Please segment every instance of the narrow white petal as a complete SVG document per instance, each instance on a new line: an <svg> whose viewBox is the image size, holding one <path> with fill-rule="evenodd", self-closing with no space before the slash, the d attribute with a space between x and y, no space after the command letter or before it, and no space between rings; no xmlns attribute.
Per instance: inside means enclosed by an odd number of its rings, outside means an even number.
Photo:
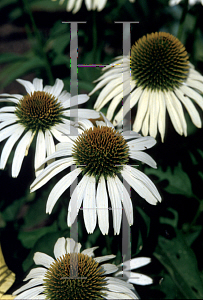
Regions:
<svg viewBox="0 0 203 300"><path fill-rule="evenodd" d="M25 88L28 94L30 94L34 92L35 90L34 85L30 82L26 80L18 79L16 79L16 81L23 85Z"/></svg>
<svg viewBox="0 0 203 300"><path fill-rule="evenodd" d="M153 279L148 276L138 273L130 272L128 281L126 281L133 284L142 285L149 285L153 283Z"/></svg>
<svg viewBox="0 0 203 300"><path fill-rule="evenodd" d="M76 169L63 177L54 187L51 192L48 198L46 206L46 213L51 213L54 206L58 199L64 192L73 182L81 172L82 170L79 168Z"/></svg>
<svg viewBox="0 0 203 300"><path fill-rule="evenodd" d="M70 102L70 107L77 105L83 104L87 102L89 100L89 96L86 94L79 94L81 95L76 95L71 97Z"/></svg>
<svg viewBox="0 0 203 300"><path fill-rule="evenodd" d="M67 5L66 10L69 11L73 10L74 4L75 4L75 0L69 0L67 3Z"/></svg>
<svg viewBox="0 0 203 300"><path fill-rule="evenodd" d="M98 217L98 221L99 227L103 235L108 234L109 226L109 214L108 201L108 197L106 187L105 180L103 176L101 176L98 183L96 198L97 213Z"/></svg>
<svg viewBox="0 0 203 300"><path fill-rule="evenodd" d="M12 125L8 127L7 127L0 131L0 142L7 138L15 132L17 132L21 130L23 128L24 130L24 127L22 125L18 124L13 124L15 125Z"/></svg>
<svg viewBox="0 0 203 300"><path fill-rule="evenodd" d="M78 121L78 124L84 129L82 130L90 129L90 128L94 129L94 126L92 122L88 120L85 119L83 120Z"/></svg>
<svg viewBox="0 0 203 300"><path fill-rule="evenodd" d="M125 168L123 169L128 170L129 173L137 179L142 181L147 187L155 196L158 200L160 203L161 201L161 197L156 187L153 182L149 179L149 177L142 172L137 169L127 165L123 167Z"/></svg>
<svg viewBox="0 0 203 300"><path fill-rule="evenodd" d="M107 182L108 190L112 207L113 221L114 231L114 235L119 234L120 230L122 214L122 207L119 193L116 185L114 179L108 176L107 178Z"/></svg>
<svg viewBox="0 0 203 300"><path fill-rule="evenodd" d="M201 108L203 111L203 97L201 95L191 88L185 85L182 85L180 88L180 89L183 93L184 95L188 96L188 97L193 99Z"/></svg>
<svg viewBox="0 0 203 300"><path fill-rule="evenodd" d="M94 256L94 250L95 250L100 247L97 246L95 247L89 248L82 251L81 253L89 256L92 257Z"/></svg>
<svg viewBox="0 0 203 300"><path fill-rule="evenodd" d="M184 105L188 112L194 124L199 128L201 128L201 119L197 110L191 100L185 95L183 93L180 89L176 89L175 92L175 93L180 100Z"/></svg>
<svg viewBox="0 0 203 300"><path fill-rule="evenodd" d="M44 291L44 287L42 286L37 286L39 287L32 288L28 290L23 292L17 296L16 295L15 300L34 299L36 299L40 293ZM40 299L44 299L43 295L42 294L42 298L37 298Z"/></svg>
<svg viewBox="0 0 203 300"><path fill-rule="evenodd" d="M104 275L105 275L109 274L114 273L118 270L118 267L117 266L113 264L110 264L106 263L108 264L103 264L101 265L103 270L104 272L105 270Z"/></svg>
<svg viewBox="0 0 203 300"><path fill-rule="evenodd" d="M193 69L190 69L188 78L191 78L193 80L197 80L201 82L203 82L203 77L200 73Z"/></svg>
<svg viewBox="0 0 203 300"><path fill-rule="evenodd" d="M133 223L133 208L131 199L129 194L125 186L124 185L116 175L115 179L115 183L117 184L118 191L120 195L120 198L123 204L124 209L126 214L129 225L132 225Z"/></svg>
<svg viewBox="0 0 203 300"><path fill-rule="evenodd" d="M105 292L104 298L107 299L113 299L111 300L120 299L139 299L134 293L134 296L130 296L124 293L123 293L108 291L105 290L104 292Z"/></svg>
<svg viewBox="0 0 203 300"><path fill-rule="evenodd" d="M165 129L166 107L165 99L164 96L163 92L159 91L158 95L159 103L159 107L158 124L158 128L161 136L162 142L164 141Z"/></svg>
<svg viewBox="0 0 203 300"><path fill-rule="evenodd" d="M97 11L99 11L103 10L103 9L105 6L107 2L107 0L99 0L97 4Z"/></svg>
<svg viewBox="0 0 203 300"><path fill-rule="evenodd" d="M13 133L6 142L2 151L0 163L0 169L4 169L7 162L9 156L11 152L13 147L16 142L20 137L22 134L24 130L24 129L22 126L19 130Z"/></svg>
<svg viewBox="0 0 203 300"><path fill-rule="evenodd" d="M47 268L49 268L51 264L55 262L55 260L50 256L44 253L40 252L36 252L34 255L33 259L36 265L41 265Z"/></svg>
<svg viewBox="0 0 203 300"><path fill-rule="evenodd" d="M94 176L89 176L89 179L85 190L83 204L83 215L85 226L87 230L88 233L93 233L93 232L95 228L97 219L96 218L96 203L95 199L96 189L95 184L96 186L96 180Z"/></svg>
<svg viewBox="0 0 203 300"><path fill-rule="evenodd" d="M66 250L65 247L66 241L64 237L60 237L62 238L59 238L55 244L54 249L54 255L56 259L57 259L66 254Z"/></svg>
<svg viewBox="0 0 203 300"><path fill-rule="evenodd" d="M61 131L56 130L56 128L51 128L51 130L50 130L54 137L60 142L71 142L70 136L69 138L66 134L65 136L64 133L59 132Z"/></svg>
<svg viewBox="0 0 203 300"><path fill-rule="evenodd" d="M146 153L139 151L130 151L129 157L133 159L138 160L144 163L145 163L153 168L157 168L157 165L155 161L151 156Z"/></svg>
<svg viewBox="0 0 203 300"><path fill-rule="evenodd" d="M41 79L36 78L33 80L33 84L35 91L43 91L43 80Z"/></svg>
<svg viewBox="0 0 203 300"><path fill-rule="evenodd" d="M70 102L71 94L64 90L60 95L59 94L58 100L63 107L65 109L70 107Z"/></svg>
<svg viewBox="0 0 203 300"><path fill-rule="evenodd" d="M138 107L137 114L136 113L135 121L133 125L133 130L137 132L141 129L142 123L143 121L148 108L149 99L150 91L149 91L146 89L145 88L142 94L138 103Z"/></svg>
<svg viewBox="0 0 203 300"><path fill-rule="evenodd" d="M72 12L73 14L77 13L80 9L82 5L82 0L77 0L77 3L76 1L75 6Z"/></svg>
<svg viewBox="0 0 203 300"><path fill-rule="evenodd" d="M104 262L105 261L110 260L116 257L116 255L115 255L111 254L113 255L107 255L99 257L94 258L94 260L98 263Z"/></svg>
<svg viewBox="0 0 203 300"><path fill-rule="evenodd" d="M124 178L137 193L149 203L153 205L156 205L157 203L157 199L153 194L148 188L149 187L145 185L145 183L138 179L133 176L132 175L131 173L124 168L121 172L121 173Z"/></svg>
<svg viewBox="0 0 203 300"><path fill-rule="evenodd" d="M57 98L60 94L64 86L64 85L63 81L57 78L54 85L51 89L50 94L52 94Z"/></svg>
<svg viewBox="0 0 203 300"><path fill-rule="evenodd" d="M177 132L181 135L183 134L183 130L182 126L178 113L173 105L173 101L171 97L169 92L165 92L164 95L166 102L166 106L170 117L174 127Z"/></svg>
<svg viewBox="0 0 203 300"><path fill-rule="evenodd" d="M79 183L74 190L71 197L68 208L68 216L67 220L68 226L70 226L74 223L76 216L77 216L83 200L85 191L89 178L89 176L84 175Z"/></svg>
<svg viewBox="0 0 203 300"><path fill-rule="evenodd" d="M120 134L123 135L123 136L125 140L138 138L142 136L141 135L133 131L125 131L122 133Z"/></svg>
<svg viewBox="0 0 203 300"><path fill-rule="evenodd" d="M102 112L100 112L100 114L103 118L107 126L113 128L114 130L114 127L112 123L108 120Z"/></svg>
<svg viewBox="0 0 203 300"><path fill-rule="evenodd" d="M98 112L91 109L86 109L81 108L77 109L72 109L68 110L62 114L68 117L74 117L82 119L99 118L100 116L100 114Z"/></svg>
<svg viewBox="0 0 203 300"><path fill-rule="evenodd" d="M150 115L150 122L149 131L151 136L156 137L157 133L158 113L159 115L159 105L158 92L156 92L154 91L151 95L151 105L149 113Z"/></svg>
<svg viewBox="0 0 203 300"><path fill-rule="evenodd" d="M119 285L118 283L114 283L110 281L109 281L107 286L109 290L113 292L117 292L119 296L119 293L122 293L127 296L131 297L133 297L129 299L136 299L135 296L135 294L128 288L123 285ZM116 299L120 299L118 295ZM124 299L128 299L127 297Z"/></svg>
<svg viewBox="0 0 203 300"><path fill-rule="evenodd" d="M34 287L39 285L43 284L43 278L35 278L33 279L32 279L26 284L22 286L22 287L15 291L15 294L21 293L21 292Z"/></svg>
<svg viewBox="0 0 203 300"><path fill-rule="evenodd" d="M31 270L28 274L24 280L24 281L34 278L44 278L45 274L47 271L47 269L40 267L32 269Z"/></svg>
<svg viewBox="0 0 203 300"><path fill-rule="evenodd" d="M1 121L3 122L0 124L0 130L1 130L5 127L11 124L16 122L18 120L17 116L13 115L15 116L13 116L7 120L6 121L0 120ZM0 114L0 118L1 120L1 116Z"/></svg>
<svg viewBox="0 0 203 300"><path fill-rule="evenodd" d="M35 157L34 164L36 175L37 176L44 167L44 165L41 165L45 158L46 154L46 149L44 133L43 134L42 130L39 130L38 134L37 135L36 146ZM40 170L39 172L39 168L40 166ZM36 171L37 169L37 173Z"/></svg>
<svg viewBox="0 0 203 300"><path fill-rule="evenodd" d="M1 122L10 120L16 118L17 121L18 119L18 117L13 114L9 113L1 113L0 116L0 120Z"/></svg>
<svg viewBox="0 0 203 300"><path fill-rule="evenodd" d="M90 96L98 90L104 86L110 81L109 77L110 76L106 77L98 83L95 87L88 95ZM111 80L117 78L118 76L117 72L115 75L114 73L111 77Z"/></svg>
<svg viewBox="0 0 203 300"><path fill-rule="evenodd" d="M130 268L129 265L129 261L127 261L119 265L119 266L123 266L127 272L127 270L131 270L139 268L148 264L151 262L151 258L145 257L136 257L138 258L134 258L130 260Z"/></svg>
<svg viewBox="0 0 203 300"><path fill-rule="evenodd" d="M55 143L54 142L53 137L50 131L47 129L45 132L45 139L46 151L46 155L48 156L52 154L56 151L55 147ZM55 160L51 160L47 163L51 164L50 163L54 161Z"/></svg>
<svg viewBox="0 0 203 300"><path fill-rule="evenodd" d="M23 137L18 144L15 151L12 166L12 177L17 177L20 171L24 157L25 156L27 152L27 148L30 144L30 142L32 138L33 135L31 131L28 131Z"/></svg>
<svg viewBox="0 0 203 300"><path fill-rule="evenodd" d="M58 160L54 162L48 166L39 174L30 187L30 191L33 192L38 189L45 184L53 177L57 174L69 167L74 163L72 160L72 158L63 158L65 159Z"/></svg>
<svg viewBox="0 0 203 300"><path fill-rule="evenodd" d="M144 150L148 149L152 147L156 144L156 140L152 137L148 136L149 137L143 137L141 136L140 138L134 139L131 141L130 141L127 143L131 152L132 151Z"/></svg>
<svg viewBox="0 0 203 300"><path fill-rule="evenodd" d="M201 92L199 93L203 93L203 83L200 82L196 80L191 80L193 79L188 78L186 82L187 85L191 87L196 89L197 90Z"/></svg>
<svg viewBox="0 0 203 300"><path fill-rule="evenodd" d="M9 112L14 112L16 109L16 107L12 106L5 106L7 107L0 108L0 113Z"/></svg>
<svg viewBox="0 0 203 300"><path fill-rule="evenodd" d="M73 142L71 140L71 143L67 142L58 143L56 146L56 150L57 152L61 150L69 150L67 151L72 150L73 146Z"/></svg>
<svg viewBox="0 0 203 300"><path fill-rule="evenodd" d="M173 100L173 105L175 108L179 116L180 121L182 126L184 135L187 136L187 126L184 115L183 109L181 103L177 97L176 96L174 92L169 92L171 97L172 102Z"/></svg>

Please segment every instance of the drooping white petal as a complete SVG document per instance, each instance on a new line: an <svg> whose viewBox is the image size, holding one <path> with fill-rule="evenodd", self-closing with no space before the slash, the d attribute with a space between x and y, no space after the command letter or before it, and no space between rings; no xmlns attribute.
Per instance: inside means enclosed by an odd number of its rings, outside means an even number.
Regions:
<svg viewBox="0 0 203 300"><path fill-rule="evenodd" d="M102 266L102 271L104 271L104 275L105 275L109 274L114 273L118 270L118 267L116 265L112 264L109 264L108 263L100 265Z"/></svg>
<svg viewBox="0 0 203 300"><path fill-rule="evenodd" d="M203 93L203 83L199 82L201 81L193 80L188 77L187 81L186 79L186 84L191 87L197 90L201 93Z"/></svg>
<svg viewBox="0 0 203 300"><path fill-rule="evenodd" d="M108 190L112 207L113 221L114 231L114 235L119 234L120 230L122 214L122 207L119 193L116 185L114 179L109 176L107 178L107 182Z"/></svg>
<svg viewBox="0 0 203 300"><path fill-rule="evenodd" d="M97 218L96 211L96 202L95 200L96 192L95 188L96 190L95 184L96 186L96 180L94 176L89 176L89 179L85 190L83 204L83 215L85 226L87 230L88 233L93 233L94 230L96 225L96 216Z"/></svg>
<svg viewBox="0 0 203 300"><path fill-rule="evenodd" d="M59 96L64 86L64 85L63 81L57 78L54 85L52 87L50 91L50 94L54 95L56 98Z"/></svg>
<svg viewBox="0 0 203 300"><path fill-rule="evenodd" d="M172 102L174 107L176 110L179 116L180 121L182 126L184 135L187 136L187 126L184 115L183 109L181 103L176 96L174 92L169 92L171 99Z"/></svg>
<svg viewBox="0 0 203 300"><path fill-rule="evenodd" d="M97 11L99 11L103 10L103 9L105 6L107 2L107 0L99 0L97 3Z"/></svg>
<svg viewBox="0 0 203 300"><path fill-rule="evenodd" d="M34 255L33 259L36 265L41 265L47 268L49 268L51 264L55 262L55 260L50 256L44 253L40 252L36 252Z"/></svg>
<svg viewBox="0 0 203 300"><path fill-rule="evenodd" d="M115 300L116 299L139 299L136 295L132 296L130 296L124 293L113 292L111 291L105 290L105 294L104 298L107 299Z"/></svg>
<svg viewBox="0 0 203 300"><path fill-rule="evenodd" d="M16 289L15 294L17 293L21 293L21 292L26 290L37 286L43 284L43 278L35 278L33 279L32 279L27 283L17 290Z"/></svg>
<svg viewBox="0 0 203 300"><path fill-rule="evenodd" d="M117 294L118 294L117 298L114 299L137 299L134 297L136 297L134 293L127 287L121 284L120 286L118 283L114 283L114 282L107 279L108 285L108 290L109 290L116 293ZM119 293L122 293L127 296L131 297L133 298L119 298Z"/></svg>
<svg viewBox="0 0 203 300"><path fill-rule="evenodd" d="M157 168L157 165L155 161L151 156L146 153L139 151L130 151L129 156L130 158L141 161L141 162L145 163L154 168Z"/></svg>
<svg viewBox="0 0 203 300"><path fill-rule="evenodd" d="M56 151L55 143L54 142L53 137L50 131L47 129L45 132L45 139L46 151L46 155L48 156L52 154ZM54 161L55 160L51 160L47 163L51 164L50 163Z"/></svg>
<svg viewBox="0 0 203 300"><path fill-rule="evenodd" d="M183 86L180 86L180 90L182 91L184 95L188 96L188 97L193 99L201 108L203 111L203 97L201 95L191 88L185 85L181 85Z"/></svg>
<svg viewBox="0 0 203 300"><path fill-rule="evenodd" d="M32 137L33 135L31 131L28 131L19 142L17 146L15 151L13 160L12 165L12 177L17 177L20 171L24 157L25 156L27 152L27 148L30 146L30 142L32 139Z"/></svg>
<svg viewBox="0 0 203 300"><path fill-rule="evenodd" d="M150 96L151 100L150 109L149 115L150 113L150 124L149 129L150 135L154 137L155 138L157 134L157 127L158 119L159 109L159 105L158 92L154 91L152 91L152 94Z"/></svg>
<svg viewBox="0 0 203 300"><path fill-rule="evenodd" d="M68 208L68 216L67 220L68 226L70 226L74 223L76 216L77 216L83 200L86 187L89 180L89 176L85 175L84 175L79 183L74 190L71 197Z"/></svg>
<svg viewBox="0 0 203 300"><path fill-rule="evenodd" d="M129 270L131 270L139 268L148 264L151 262L151 258L145 257L137 257L130 260L130 268L129 265L129 261L125 262L120 264L119 266L123 266L126 271Z"/></svg>
<svg viewBox="0 0 203 300"><path fill-rule="evenodd" d="M54 206L58 199L63 193L73 182L81 172L82 170L79 168L77 168L66 175L60 180L58 182L54 187L51 192L48 198L46 206L46 213L51 213Z"/></svg>
<svg viewBox="0 0 203 300"><path fill-rule="evenodd" d="M99 257L94 258L94 260L98 263L100 263L105 261L110 260L116 257L116 255L110 254L112 255L107 255Z"/></svg>
<svg viewBox="0 0 203 300"><path fill-rule="evenodd" d="M37 298L40 293L44 291L44 287L42 286L37 286L39 287L35 287L25 291L16 296L15 299L19 300L30 299L37 299ZM42 298L38 298L39 299L44 299L43 295L42 294Z"/></svg>
<svg viewBox="0 0 203 300"><path fill-rule="evenodd" d="M15 124L13 125L12 125L8 127L7 127L0 131L0 142L7 138L8 137L14 133L12 132L18 132L22 130L23 127L23 129L25 128L21 125L19 124Z"/></svg>
<svg viewBox="0 0 203 300"><path fill-rule="evenodd" d="M143 274L133 272L129 272L129 277L127 281L128 282L134 284L141 285L145 286L143 285L149 285L153 283L152 277L151 279L150 277Z"/></svg>
<svg viewBox="0 0 203 300"><path fill-rule="evenodd" d="M25 281L26 281L33 278L44 278L45 274L47 271L48 270L42 267L38 267L38 268L31 269L31 270L28 274L24 280Z"/></svg>
<svg viewBox="0 0 203 300"><path fill-rule="evenodd" d="M45 184L53 177L57 174L74 164L72 158L63 158L65 159L58 160L54 162L45 168L37 177L31 185L30 187L30 191L33 192L38 189Z"/></svg>
<svg viewBox="0 0 203 300"><path fill-rule="evenodd" d="M148 149L152 147L156 144L156 140L152 137L148 136L149 137L141 137L137 139L132 139L134 140L130 141L127 143L129 147L130 151L135 151L144 150Z"/></svg>
<svg viewBox="0 0 203 300"><path fill-rule="evenodd" d="M42 165L42 163L45 159L46 153L46 149L44 133L43 134L42 130L39 130L37 135L36 146L35 157L34 164L36 175L37 176L41 171L44 167L44 165ZM39 169L40 166L40 171Z"/></svg>
<svg viewBox="0 0 203 300"><path fill-rule="evenodd" d="M13 113L16 109L16 107L12 106L5 106L7 107L0 108L0 113L8 112L12 112Z"/></svg>
<svg viewBox="0 0 203 300"><path fill-rule="evenodd" d="M106 187L105 180L103 176L101 176L98 183L96 198L97 213L98 217L98 221L99 227L103 235L108 234L109 226L109 214L108 201L108 197Z"/></svg>
<svg viewBox="0 0 203 300"><path fill-rule="evenodd" d="M131 199L129 194L125 186L124 185L116 175L115 177L115 182L117 185L118 191L120 195L120 198L123 204L123 205L126 215L129 225L132 225L133 223L133 208Z"/></svg>
<svg viewBox="0 0 203 300"><path fill-rule="evenodd" d="M2 123L0 125L0 130L1 130L5 127L11 124L16 122L18 120L17 116L13 115L5 121L1 119L1 114L0 116L0 121L2 121Z"/></svg>
<svg viewBox="0 0 203 300"><path fill-rule="evenodd" d="M19 130L13 133L6 142L2 151L0 163L0 169L4 169L7 162L9 156L11 152L13 147L16 142L20 137L24 131L24 128L22 127L20 127Z"/></svg>
<svg viewBox="0 0 203 300"><path fill-rule="evenodd" d="M89 256L92 257L94 256L94 250L95 250L100 247L97 246L95 247L89 248L82 251L81 253Z"/></svg>
<svg viewBox="0 0 203 300"><path fill-rule="evenodd" d="M64 133L59 132L61 131L56 130L56 128L51 128L50 130L54 137L60 142L70 142L72 141L69 136L65 135L64 134Z"/></svg>
<svg viewBox="0 0 203 300"><path fill-rule="evenodd" d="M98 112L94 110L90 109L86 109L81 108L77 109L71 109L64 112L63 115L67 116L68 117L74 117L82 119L87 119L87 118L91 119L92 118L99 118L100 116Z"/></svg>
<svg viewBox="0 0 203 300"><path fill-rule="evenodd" d="M149 91L146 89L145 88L142 94L138 103L138 108L137 112L133 126L133 130L137 132L139 132L140 129L142 125L142 123L148 108L149 98L150 92L152 91Z"/></svg>
<svg viewBox="0 0 203 300"><path fill-rule="evenodd" d="M81 244L76 242L71 238L66 238L66 253L78 253L80 252Z"/></svg>
<svg viewBox="0 0 203 300"><path fill-rule="evenodd" d="M164 141L165 129L165 121L166 109L166 105L163 92L159 91L158 94L159 103L159 107L158 124L158 128L161 136L162 142Z"/></svg>

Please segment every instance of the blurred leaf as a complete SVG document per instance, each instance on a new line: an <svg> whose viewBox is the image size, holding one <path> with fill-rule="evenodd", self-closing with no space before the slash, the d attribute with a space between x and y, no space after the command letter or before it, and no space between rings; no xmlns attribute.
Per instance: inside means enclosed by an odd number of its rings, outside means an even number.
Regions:
<svg viewBox="0 0 203 300"><path fill-rule="evenodd" d="M0 81L1 83L0 88L3 88L9 84L14 80L21 77L26 74L33 71L36 71L37 68L40 69L44 68L44 61L40 58L35 56L28 59L24 62L17 62L10 65L6 67L1 71L0 76Z"/></svg>
<svg viewBox="0 0 203 300"><path fill-rule="evenodd" d="M1 0L0 5L0 9L2 9L2 8L7 6L10 5L14 4L18 2L18 0Z"/></svg>
<svg viewBox="0 0 203 300"><path fill-rule="evenodd" d="M177 287L186 299L203 299L203 283L200 277L200 274L197 267L197 263L196 258L193 251L190 249L185 241L184 237L180 231L176 230L176 237L171 240L168 240L160 236L158 240L158 245L154 254L154 255L164 266L166 268Z"/></svg>
<svg viewBox="0 0 203 300"><path fill-rule="evenodd" d="M174 215L174 218L173 219L164 217L160 217L160 223L163 224L171 225L173 228L177 228L178 222L178 212L172 208L169 207L168 210L169 211Z"/></svg>
<svg viewBox="0 0 203 300"><path fill-rule="evenodd" d="M0 54L0 64L9 63L15 62L18 61L24 61L26 60L25 57L12 53L4 53Z"/></svg>
<svg viewBox="0 0 203 300"><path fill-rule="evenodd" d="M20 209L22 206L27 200L26 201L26 196L25 196L21 198L16 200L3 211L2 213L4 220L8 222L9 221L14 221L16 219L17 215L18 214Z"/></svg>
<svg viewBox="0 0 203 300"><path fill-rule="evenodd" d="M192 232L185 234L184 235L185 240L188 246L191 246L192 244L198 237L202 231L202 226L199 225L199 226L192 227L193 232Z"/></svg>
<svg viewBox="0 0 203 300"><path fill-rule="evenodd" d="M187 197L191 197L193 195L192 191L191 182L188 175L182 169L181 163L180 163L175 167L173 172L169 166L165 172L160 168L155 169L149 168L145 168L145 173L148 175L154 175L158 177L160 181L165 180L169 181L168 182L168 186L163 189L167 192L171 194L179 194L183 195Z"/></svg>
<svg viewBox="0 0 203 300"><path fill-rule="evenodd" d="M57 223L56 221L50 226L43 227L32 231L27 232L21 231L18 235L18 237L24 247L29 249L33 247L39 238L40 238L44 235L51 232L52 233L53 233L57 231Z"/></svg>
<svg viewBox="0 0 203 300"><path fill-rule="evenodd" d="M0 299L13 299L14 297L15 296L7 295L3 296L6 292L13 284L15 280L15 274L11 271L8 268L5 262L2 251L1 247L1 243L0 246ZM4 297L6 296L7 298Z"/></svg>

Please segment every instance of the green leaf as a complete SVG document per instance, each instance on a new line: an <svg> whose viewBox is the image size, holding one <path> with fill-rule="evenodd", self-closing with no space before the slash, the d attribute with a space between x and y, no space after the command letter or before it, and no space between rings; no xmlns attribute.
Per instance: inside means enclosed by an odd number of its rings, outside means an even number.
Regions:
<svg viewBox="0 0 203 300"><path fill-rule="evenodd" d="M26 60L24 56L22 56L12 53L4 53L0 55L0 64L9 63L19 61L24 61Z"/></svg>
<svg viewBox="0 0 203 300"><path fill-rule="evenodd" d="M177 287L179 291L183 294L186 299L203 299L203 283L201 279L197 264L196 258L194 252L188 246L181 232L177 230L176 233L176 237L171 240L168 240L160 236L158 241L158 245L155 252L154 251L154 256L162 263L167 270Z"/></svg>
<svg viewBox="0 0 203 300"><path fill-rule="evenodd" d="M1 0L0 5L0 9L2 9L2 8L7 6L10 5L14 4L18 2L18 0Z"/></svg>
<svg viewBox="0 0 203 300"><path fill-rule="evenodd" d="M44 227L31 231L26 232L22 231L18 234L18 237L24 247L29 249L33 247L39 238L40 238L44 235L51 232L52 233L57 231L57 223L56 221L50 226Z"/></svg>
<svg viewBox="0 0 203 300"><path fill-rule="evenodd" d="M160 182L161 181L166 180L168 181L168 185L164 188L165 191L171 194L179 194L183 195L187 197L191 197L193 195L192 190L191 182L188 175L182 169L181 163L179 163L172 171L170 167L168 167L166 171L164 171L160 168L155 169L149 168L145 168L145 173L148 175L154 175L158 177Z"/></svg>

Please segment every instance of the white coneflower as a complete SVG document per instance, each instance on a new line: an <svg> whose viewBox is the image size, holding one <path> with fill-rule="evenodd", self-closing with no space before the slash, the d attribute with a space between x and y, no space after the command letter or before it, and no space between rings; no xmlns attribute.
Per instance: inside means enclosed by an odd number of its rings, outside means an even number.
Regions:
<svg viewBox="0 0 203 300"><path fill-rule="evenodd" d="M203 6L203 0L189 0L189 5L191 5L191 6L196 4L197 3L201 3ZM170 6L173 6L178 4L183 0L170 0L169 3Z"/></svg>
<svg viewBox="0 0 203 300"><path fill-rule="evenodd" d="M92 233L95 228L98 215L98 220L99 226L103 234L108 234L109 226L109 214L108 193L111 201L113 219L114 233L119 235L122 216L122 203L124 208L129 224L133 225L133 209L130 196L119 177L124 178L135 191L149 203L155 205L161 198L155 186L152 182L144 173L129 165L129 158L143 162L156 169L156 163L149 155L141 151L153 146L157 142L151 137L142 137L134 132L128 132L120 133L116 131L111 123L103 116L104 121L96 121L96 126L88 120L80 121L79 136L74 138L72 143L59 143L56 148L56 152L47 158L44 163L54 158L61 158L50 164L35 180L31 186L31 193L42 186L49 180L58 173L72 165L77 165L76 169L70 172L59 181L54 187L49 195L46 207L46 212L50 214L55 204L64 191L68 188L79 175L82 174L82 178L73 193L69 203L68 212L68 226L72 225L78 213L83 201L83 215L86 228L88 233Z"/></svg>
<svg viewBox="0 0 203 300"><path fill-rule="evenodd" d="M107 0L84 0L85 4L88 11L94 10L101 11L103 10L107 2ZM82 5L83 0L67 0L67 4L66 9L69 13L71 10L73 14L77 13L80 9ZM59 4L63 4L65 0L59 0ZM134 3L136 1L134 0L128 0L132 3ZM56 0L51 0L54 1L58 1Z"/></svg>
<svg viewBox="0 0 203 300"><path fill-rule="evenodd" d="M111 275L119 269L115 265L108 263L103 263L115 257L115 255L109 255L98 257L94 257L94 250L99 247L87 248L80 253L81 244L76 242L72 239L63 237L58 239L54 247L54 258L44 253L38 252L35 253L33 258L36 265L40 265L43 266L32 269L24 280L26 281L31 279L29 282L14 292L13 294L16 295L15 299L47 299L51 300L62 299L74 299L139 299L135 290L132 285Z"/></svg>
<svg viewBox="0 0 203 300"><path fill-rule="evenodd" d="M43 89L43 83L42 79L35 78L32 83L25 80L17 79L17 81L25 87L27 94L23 96L18 94L0 94L0 102L10 102L15 105L10 106L6 106L0 109L0 142L8 138L8 139L3 148L0 160L0 169L4 169L10 154L16 142L19 141L15 151L12 164L12 177L17 177L20 171L23 160L27 154L31 143L35 135L37 136L36 143L35 162L34 164L35 170L39 167L46 156L52 154L55 150L55 146L54 137L58 142L69 141L68 134L70 134L70 126L72 121L69 120L70 116L70 107L76 105L76 99L78 100L78 104L84 103L90 98L86 95L80 95L72 97L66 90L62 91L64 85L62 80L56 79L54 86L45 86ZM93 110L79 109L71 111L71 116L77 116L80 118L98 118L99 114Z"/></svg>
<svg viewBox="0 0 203 300"><path fill-rule="evenodd" d="M167 110L176 131L181 135L187 135L187 126L184 115L183 106L184 105L190 116L194 124L199 128L201 127L201 120L198 112L192 100L203 109L203 98L201 94L203 91L203 76L195 70L193 66L189 63L188 55L182 43L175 37L169 33L161 32L155 32L142 37L131 47L131 56L119 57L113 64L103 68L104 74L96 81L100 81L89 95L91 95L100 88L104 87L100 93L94 106L98 111L111 100L112 100L107 112L107 118L111 120L118 105L122 100L123 94L128 96L124 105L116 115L113 121L114 126L120 123L123 118L123 111L127 112L128 108L132 109L138 103L137 112L133 126L133 130L137 132L141 130L144 136L149 134L155 138L157 134L157 126L161 135L162 141L164 140L166 111ZM123 89L123 77L126 81L130 81L131 91L129 96Z"/></svg>
<svg viewBox="0 0 203 300"><path fill-rule="evenodd" d="M119 268L118 272L115 273L115 276L118 276L119 279L123 279L126 280L127 278L127 282L130 283L138 285L149 285L153 283L153 281L150 277L143 274L132 272L131 271L131 270L140 268L150 263L151 262L151 258L145 257L136 257L138 258L133 258L129 261L127 261L123 263L118 266Z"/></svg>

